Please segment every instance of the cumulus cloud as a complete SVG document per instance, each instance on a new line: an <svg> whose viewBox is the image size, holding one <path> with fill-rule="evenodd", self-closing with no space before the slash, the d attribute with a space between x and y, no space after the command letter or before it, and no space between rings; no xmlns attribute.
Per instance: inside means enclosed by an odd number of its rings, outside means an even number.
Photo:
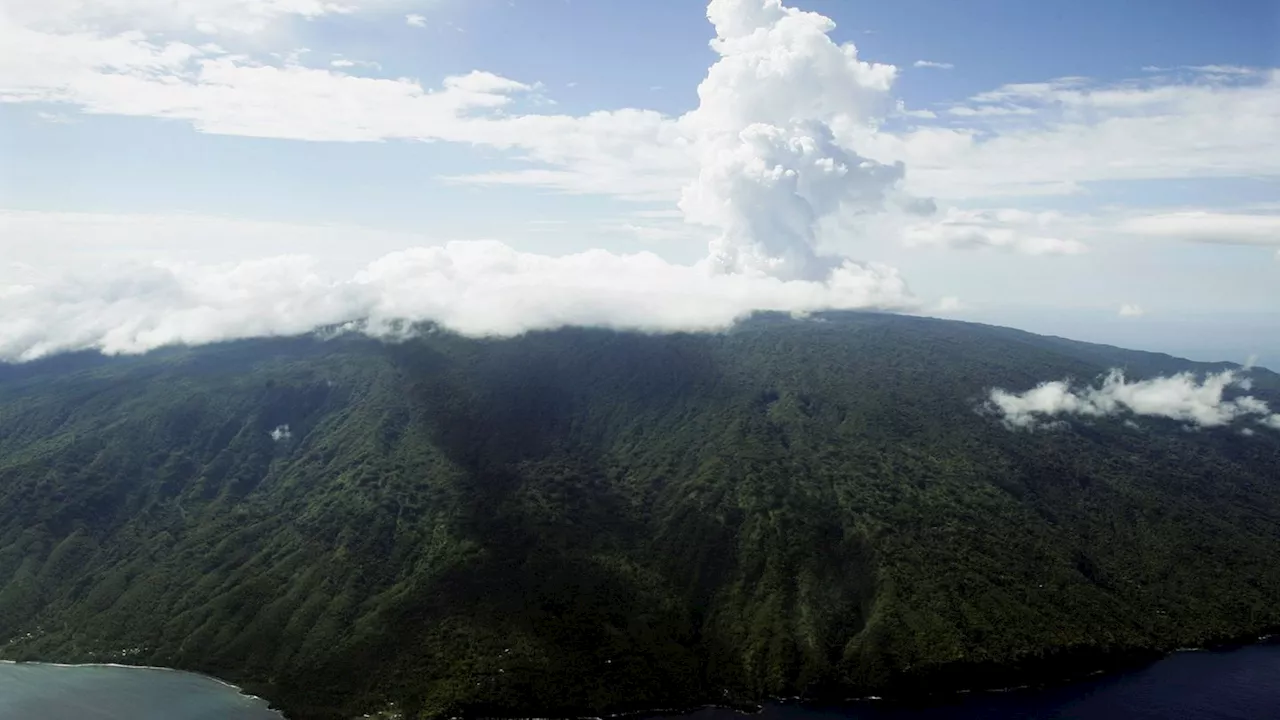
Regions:
<svg viewBox="0 0 1280 720"><path fill-rule="evenodd" d="M572 191L587 178L626 176L641 196L645 168L674 166L673 155L650 152L654 146L674 148L692 170L678 203L686 222L715 229L707 257L693 265L674 265L652 254L620 255L598 250L557 258L520 253L498 242L462 242L390 253L351 275L322 272L308 256L287 256L229 265L170 262L143 264L81 276L44 276L7 286L5 312L0 322L0 358L24 360L66 350L97 348L107 352L141 352L161 345L308 332L315 327L356 322L375 335L401 321L430 320L467 335L504 335L569 324L650 330L717 330L756 310L807 312L837 308L916 308L906 285L892 268L817 253L818 222L845 207L871 214L893 201L909 210L920 203L896 190L904 166L870 161L836 142L833 127L862 123L885 102L896 68L862 61L851 44L837 45L827 36L835 24L821 15L783 7L778 0L712 0L706 14L717 30L712 45L719 56L698 88L699 106L678 121L650 112L625 110L580 117L496 113L538 86L479 71L444 79L442 88L430 92L414 81L356 77L294 64L262 65L213 49L173 43L158 46L135 36L77 38L76 42L102 51L43 77L0 71L0 91L81 104L87 111L185 118L207 132L323 140L442 139L519 149L548 166L509 177L465 178L470 182L519 182L538 172L537 182ZM60 56L45 45L66 40L32 31L20 36L37 57Z"/></svg>
<svg viewBox="0 0 1280 720"><path fill-rule="evenodd" d="M1137 416L1161 417L1182 421L1198 427L1212 427L1226 425L1238 419L1250 418L1266 426L1280 429L1280 414L1273 414L1265 401L1246 395L1227 399L1225 390L1232 387L1248 389L1247 379L1234 371L1210 374L1200 380L1192 372L1138 381L1128 381L1121 370L1113 369L1103 379L1100 385L1073 389L1067 381L1047 381L1024 393L1014 393L999 389L990 390L988 406L1000 414L1009 427L1031 428L1050 418L1066 415L1097 417L1128 413Z"/></svg>
<svg viewBox="0 0 1280 720"><path fill-rule="evenodd" d="M273 441L280 442L278 441L287 440L292 438L292 433L288 424L282 424L273 429L269 434Z"/></svg>
<svg viewBox="0 0 1280 720"><path fill-rule="evenodd" d="M435 80L360 77L304 67L296 61L231 55L188 31L254 32L287 19L349 14L395 7L400 0L104 0L0 1L0 102L61 103L87 112L184 120L202 132L326 141L443 140L515 151L529 162L517 168L457 175L458 182L534 186L570 193L608 194L631 199L675 201L703 165L694 153L699 132L686 119L640 109L624 109L577 116L527 113L518 103L529 91L494 93L482 103L453 105ZM1092 181L1201 177L1276 177L1280 172L1280 70L1215 65L1158 70L1139 79L1104 83L1081 77L1006 85L980 93L940 114L927 110L902 111L916 123L910 130L889 133L880 127L873 102L896 73L891 65L869 64L861 82L848 84L852 46L832 44L822 28L831 22L813 13L796 13L771 0L717 0L711 12L722 46L769 42L777 54L758 53L755 65L762 78L784 66L810 66L794 88L773 86L779 108L806 108L796 117L825 119L840 147L890 167L901 160L911 169L902 186L914 194L952 199L1078 193ZM829 92L796 102L816 81ZM783 128L791 118L775 117L765 122ZM853 110L825 113L845 103ZM760 101L770 94L748 91Z"/></svg>
<svg viewBox="0 0 1280 720"><path fill-rule="evenodd" d="M88 113L160 118L185 122L200 132L335 142L442 140L508 151L518 166L449 178L459 183L523 185L649 201L678 201L686 219L715 233L707 260L696 266L664 265L655 278L733 276L733 282L699 280L698 298L722 291L720 318L760 306L781 309L852 305L840 287L854 277L864 284L861 303L895 305L908 295L896 273L821 254L817 227L842 211L857 218L894 204L907 211L916 206L904 191L953 197L987 193L1074 192L1088 179L1277 173L1275 72L1198 73L1194 82L1153 78L1144 85L1102 85L1079 79L1007 86L971 97L972 127L958 127L954 111L943 127L923 127L896 135L880 128L897 68L861 60L853 45L832 42L830 19L782 6L778 0L713 0L708 8L718 59L699 88L699 107L682 117L632 108L575 115L534 113L542 91L535 78L514 79L479 71L440 79L363 77L343 72L347 61L310 68L294 54L265 58L235 54L190 33L152 32L179 26L204 32L256 32L282 19L361 12L384 0L254 0L107 0L80 14L67 12L81 0L55 0L45 4L0 0L3 7L53 8L0 16L0 102L54 104ZM1074 254L1086 249L1065 224L1050 214L951 209L939 219L919 220L903 238L908 244L998 248L1028 254ZM383 296L350 274L312 270L300 286L319 293L316 307L297 308L280 298L284 312L262 321L265 334L299 331L311 315L347 318L352 310L381 313ZM119 323L84 331L81 318L55 325L59 335L16 342L16 357L49 340L56 347L116 347ZM249 266L165 265L147 270L181 278L166 291L190 299L218 273L236 275ZM5 337L59 283L42 280L5 285L5 297L25 297ZM139 300L139 311L163 327L155 335L185 342L200 334ZM439 302L414 317L445 317L455 327L507 332ZM231 309L211 300L204 304L225 324L207 334L214 338L242 336L256 320L226 321ZM548 321L516 309L515 327L542 327ZM169 297L144 282L132 285L147 298ZM648 327L624 311L619 326ZM760 300L734 295L744 288L760 289ZM655 327L699 326L687 317ZM609 256L630 268L639 256ZM467 282L486 288L489 280L468 276ZM675 239L674 227L650 233ZM154 346L146 339L122 345Z"/></svg>
<svg viewBox="0 0 1280 720"><path fill-rule="evenodd" d="M921 59L914 62L912 67L921 68L927 68L949 70L954 68L953 63L925 60Z"/></svg>
<svg viewBox="0 0 1280 720"><path fill-rule="evenodd" d="M902 241L909 247L945 247L963 249L992 248L1029 255L1073 255L1086 252L1088 248L1083 242L1062 234L1071 230L1067 221L1061 214L1054 212L1035 213L1016 209L972 210L949 208L941 217L907 225L902 234Z"/></svg>
<svg viewBox="0 0 1280 720"><path fill-rule="evenodd" d="M418 14L409 14L405 16L406 24L413 27L424 28L428 25L425 16Z"/></svg>
<svg viewBox="0 0 1280 720"><path fill-rule="evenodd" d="M306 256L287 256L227 265L151 263L72 274L42 275L29 282L0 285L0 361L24 361L71 350L96 349L108 353L136 353L171 344L198 344L238 338L303 334L318 327L355 323L372 335L390 334L400 321L430 321L472 336L502 336L568 325L659 331L723 329L757 309L801 313L827 309L872 307L909 310L917 305L904 282L892 268L847 262L837 267L824 282L780 279L759 273L724 274L706 262L696 265L675 265L649 253L619 255L600 250L558 257L522 253L495 241L472 241L392 252L348 276L325 274Z"/></svg>
<svg viewBox="0 0 1280 720"><path fill-rule="evenodd" d="M828 37L835 23L820 14L783 7L779 0L711 0L706 14L717 30L711 46L720 56L698 88L699 106L681 120L691 132L699 170L696 179L684 187L679 204L689 221L718 228L721 233L711 246L711 262L725 272L761 271L784 279L818 280L848 261L818 256L817 231L819 221L844 207L873 212L882 208L905 173L902 164L882 164L863 157L836 142L832 124L857 124L886 103L888 91L896 75L895 67L861 61L853 44L838 45Z"/></svg>
<svg viewBox="0 0 1280 720"><path fill-rule="evenodd" d="M873 125L896 75L894 66L860 61L853 44L837 45L827 37L834 24L823 16L783 7L777 0L714 0L707 13L717 29L716 48L721 57L700 88L700 108L680 118L631 107L576 116L528 112L527 102L536 98L538 84L476 71L460 78L492 80L481 87L459 87L459 78L447 78L440 84L405 78L362 77L340 72L346 62L315 69L286 54L272 59L248 57L179 36L115 30L95 22L51 30L46 24L0 21L0 44L23 62L0 63L0 102L64 103L88 113L151 117L187 121L199 132L319 141L441 140L515 151L528 161L515 168L459 175L452 180L481 185L527 185L574 193L610 194L637 200L676 200L716 152L756 122L785 130L799 142L811 132L813 142L822 143L831 135L812 126L815 120L841 136L846 128ZM366 10L377 0L311 7L305 0L282 0L259 9L269 17ZM113 15L130 27L134 5L163 8L161 0L121 0ZM843 157L854 171L878 165L840 142ZM224 0L232 8L257 7L245 0ZM802 195L811 182L800 182Z"/></svg>
<svg viewBox="0 0 1280 720"><path fill-rule="evenodd" d="M1118 311L1118 315L1122 317L1140 317L1145 314L1145 310L1140 305L1134 304L1122 304Z"/></svg>

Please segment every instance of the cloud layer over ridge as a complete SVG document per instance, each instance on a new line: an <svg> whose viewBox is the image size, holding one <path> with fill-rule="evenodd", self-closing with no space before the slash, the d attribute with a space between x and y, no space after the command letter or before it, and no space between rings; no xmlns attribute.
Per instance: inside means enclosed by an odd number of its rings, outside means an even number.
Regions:
<svg viewBox="0 0 1280 720"><path fill-rule="evenodd" d="M670 331L720 329L757 309L798 312L869 307L896 309L917 306L895 269L818 254L817 223L843 208L875 213L889 202L910 202L898 189L904 166L872 161L837 143L832 127L863 123L881 104L897 73L893 66L862 62L852 45L837 45L827 36L835 25L824 16L783 7L779 0L712 0L706 13L717 31L712 44L719 56L698 89L700 105L661 132L677 132L690 147L698 172L685 188L679 204L687 220L719 231L702 262L679 266L647 253L624 255L598 250L558 257L520 253L500 242L453 242L443 247L407 249L387 255L348 276L324 274L309 257L292 255L224 265L159 263L102 268L94 275L31 273L30 279L0 289L0 360L26 360L62 351L95 348L108 352L138 352L173 343L200 343L241 337L303 333L321 325L367 319L372 333L394 320L430 320L466 334L509 334L569 324ZM444 118L462 110L501 106L532 87L475 71L464 77L446 79L444 92L428 96L400 81L377 81L415 107L429 105ZM232 59L201 60L202 72L322 73L305 69L235 68ZM450 124L459 140L469 140L515 119ZM179 48L169 64L186 63L197 48ZM365 133L367 125L355 117L344 132ZM525 122L558 123L556 116L525 116ZM261 122L220 114L219 123Z"/></svg>

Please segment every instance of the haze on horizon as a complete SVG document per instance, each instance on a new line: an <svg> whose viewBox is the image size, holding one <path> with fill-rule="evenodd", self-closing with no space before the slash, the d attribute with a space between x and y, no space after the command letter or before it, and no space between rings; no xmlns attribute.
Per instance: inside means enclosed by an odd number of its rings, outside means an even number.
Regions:
<svg viewBox="0 0 1280 720"><path fill-rule="evenodd" d="M675 0L648 4L362 0L334 3L239 0L120 0L88 6L73 0L0 0L0 299L0 360L19 361L80 348L132 353L167 344L305 332L320 325L370 318L374 331L399 318L434 320L466 334L501 335L571 324L663 331L721 329L753 311L877 308L974 320L1196 358L1280 365L1280 76L1274 48L1280 13L1275 4L1081 3L1051 9L904 3L714 0L705 8Z"/></svg>

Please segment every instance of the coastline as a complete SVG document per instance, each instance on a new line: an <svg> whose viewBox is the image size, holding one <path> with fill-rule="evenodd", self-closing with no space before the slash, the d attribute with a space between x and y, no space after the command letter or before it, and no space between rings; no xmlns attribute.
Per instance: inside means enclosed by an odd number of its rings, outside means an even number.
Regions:
<svg viewBox="0 0 1280 720"><path fill-rule="evenodd" d="M1269 631L1259 635L1240 636L1211 641L1202 646L1179 647L1165 651L1113 653L1118 662L1106 667L1083 670L1024 684L996 687L972 687L922 693L917 690L911 693L883 690L876 694L827 699L801 696L767 697L761 701L732 704L711 702L682 706L599 714L557 715L533 713L526 715L495 716L495 720L654 720L665 717L679 717L710 709L728 710L745 717L759 715L770 705L798 705L816 709L836 709L854 704L871 703L890 705L907 701L918 703L922 697L930 704L961 696L1038 690L1066 686L1092 678L1126 672L1149 666L1169 657L1183 653L1226 652L1252 646L1280 644L1280 632ZM453 715L448 720L462 720L467 716ZM1145 658L1135 662L1136 656Z"/></svg>
<svg viewBox="0 0 1280 720"><path fill-rule="evenodd" d="M268 709L273 711L285 718L284 713L274 706L269 699L249 692L243 688L223 679L210 675L193 671L169 667L146 665L135 665L120 663L64 663L41 661L29 661L0 659L0 664L18 666L35 666L69 668L118 668L134 670L157 671L182 674L212 681L222 686L235 691L241 696L260 701L268 705Z"/></svg>
<svg viewBox="0 0 1280 720"><path fill-rule="evenodd" d="M907 701L933 703L966 695L1026 691L1065 686L1099 676L1126 672L1149 666L1171 656L1184 653L1225 652L1251 646L1280 644L1280 632L1269 632L1263 634L1220 639L1201 646L1179 647L1165 651L1133 651L1110 653L1115 662L1058 675L1046 675L1027 683L1004 686L974 686L922 692L917 689L910 691L879 690L874 694L842 697L803 696L767 697L760 700L735 703L711 702L604 713L559 714L534 711L526 714L497 715L485 716L503 720L654 720L658 718L679 717L710 709L728 710L743 716L759 715L770 705L798 705L818 709L829 709L864 703L873 703L890 705ZM309 720L309 715L288 713L288 704L249 692L240 686L208 674L171 667L117 663L65 663L0 659L0 664L74 668L101 667L159 671L185 674L213 681L245 697L263 702L284 720ZM364 717L380 717L379 710L371 709L364 714L353 716L352 720ZM465 713L460 715L451 715L448 720L462 720L470 715Z"/></svg>

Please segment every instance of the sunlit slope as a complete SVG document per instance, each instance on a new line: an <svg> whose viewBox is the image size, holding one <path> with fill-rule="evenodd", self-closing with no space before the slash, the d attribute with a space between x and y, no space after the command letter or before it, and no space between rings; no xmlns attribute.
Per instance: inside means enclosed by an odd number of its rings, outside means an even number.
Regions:
<svg viewBox="0 0 1280 720"><path fill-rule="evenodd" d="M1053 673L1098 661L1097 653L1162 649L1257 633L1280 623L1280 431L1186 427L1160 418L1073 419L1059 430L1012 431L979 409L993 386L1022 391L1044 380L1094 377L1116 366L1137 377L1217 367L979 325L855 312L805 320L758 318L725 335L646 335L568 329L503 340L472 340L440 332L390 346L361 337L248 341L122 358L70 356L0 369L0 657L121 661L198 669L247 684L302 717L350 716L394 702L413 711L594 711L780 695L884 692L927 677L931 687L1007 681L1012 670ZM1280 407L1278 376L1255 369L1252 395Z"/></svg>

